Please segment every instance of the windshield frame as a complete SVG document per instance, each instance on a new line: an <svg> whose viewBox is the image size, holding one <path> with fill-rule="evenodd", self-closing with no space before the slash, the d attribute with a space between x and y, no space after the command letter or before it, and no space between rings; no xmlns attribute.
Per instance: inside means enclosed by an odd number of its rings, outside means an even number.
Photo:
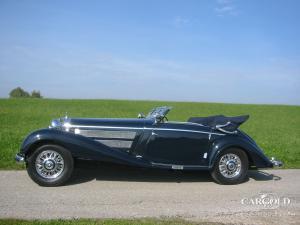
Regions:
<svg viewBox="0 0 300 225"><path fill-rule="evenodd" d="M166 116L172 108L173 107L167 106L160 106L162 107L157 107L152 109L148 114L146 118L158 118L158 117L162 118Z"/></svg>

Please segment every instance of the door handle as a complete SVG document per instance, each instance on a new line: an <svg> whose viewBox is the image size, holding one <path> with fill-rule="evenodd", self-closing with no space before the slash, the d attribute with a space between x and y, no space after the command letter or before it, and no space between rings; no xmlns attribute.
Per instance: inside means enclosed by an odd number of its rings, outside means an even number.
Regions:
<svg viewBox="0 0 300 225"><path fill-rule="evenodd" d="M156 136L158 136L158 134L153 131L152 131L151 135Z"/></svg>

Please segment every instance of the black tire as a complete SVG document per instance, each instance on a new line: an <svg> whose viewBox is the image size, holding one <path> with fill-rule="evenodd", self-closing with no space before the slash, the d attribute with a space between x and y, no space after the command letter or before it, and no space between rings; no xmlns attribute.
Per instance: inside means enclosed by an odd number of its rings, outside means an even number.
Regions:
<svg viewBox="0 0 300 225"><path fill-rule="evenodd" d="M27 171L32 180L38 184L42 186L47 186L47 187L64 185L63 184L68 181L72 174L74 166L74 161L72 156L70 152L61 146L49 144L50 145L43 145L39 147L28 157L27 162ZM46 178L39 174L38 169L37 169L35 164L36 164L37 157L41 154L42 154L46 151L53 151L59 154L63 160L64 164L63 168L57 177L53 178Z"/></svg>
<svg viewBox="0 0 300 225"><path fill-rule="evenodd" d="M216 159L213 169L211 171L211 175L216 182L220 184L230 185L242 183L246 179L248 171L249 163L247 155L243 150L236 148L225 149ZM241 164L239 173L232 177L225 177L220 171L219 165L221 158L228 154L233 154L237 156L240 160Z"/></svg>

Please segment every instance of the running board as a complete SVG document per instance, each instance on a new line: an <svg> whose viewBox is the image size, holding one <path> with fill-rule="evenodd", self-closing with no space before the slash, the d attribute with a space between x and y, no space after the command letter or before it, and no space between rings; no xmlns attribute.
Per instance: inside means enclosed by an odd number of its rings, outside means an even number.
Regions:
<svg viewBox="0 0 300 225"><path fill-rule="evenodd" d="M171 164L159 163L151 162L151 165L154 167L158 168L162 168L176 170L199 170L208 169L208 167L207 166L195 165L185 165Z"/></svg>

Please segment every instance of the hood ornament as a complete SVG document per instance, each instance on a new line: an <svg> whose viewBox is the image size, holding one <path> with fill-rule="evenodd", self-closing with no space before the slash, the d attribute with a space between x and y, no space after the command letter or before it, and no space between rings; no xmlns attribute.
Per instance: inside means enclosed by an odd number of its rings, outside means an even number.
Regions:
<svg viewBox="0 0 300 225"><path fill-rule="evenodd" d="M59 120L62 124L63 123L68 120L69 116L68 118L67 112L65 112L65 116L59 118Z"/></svg>

